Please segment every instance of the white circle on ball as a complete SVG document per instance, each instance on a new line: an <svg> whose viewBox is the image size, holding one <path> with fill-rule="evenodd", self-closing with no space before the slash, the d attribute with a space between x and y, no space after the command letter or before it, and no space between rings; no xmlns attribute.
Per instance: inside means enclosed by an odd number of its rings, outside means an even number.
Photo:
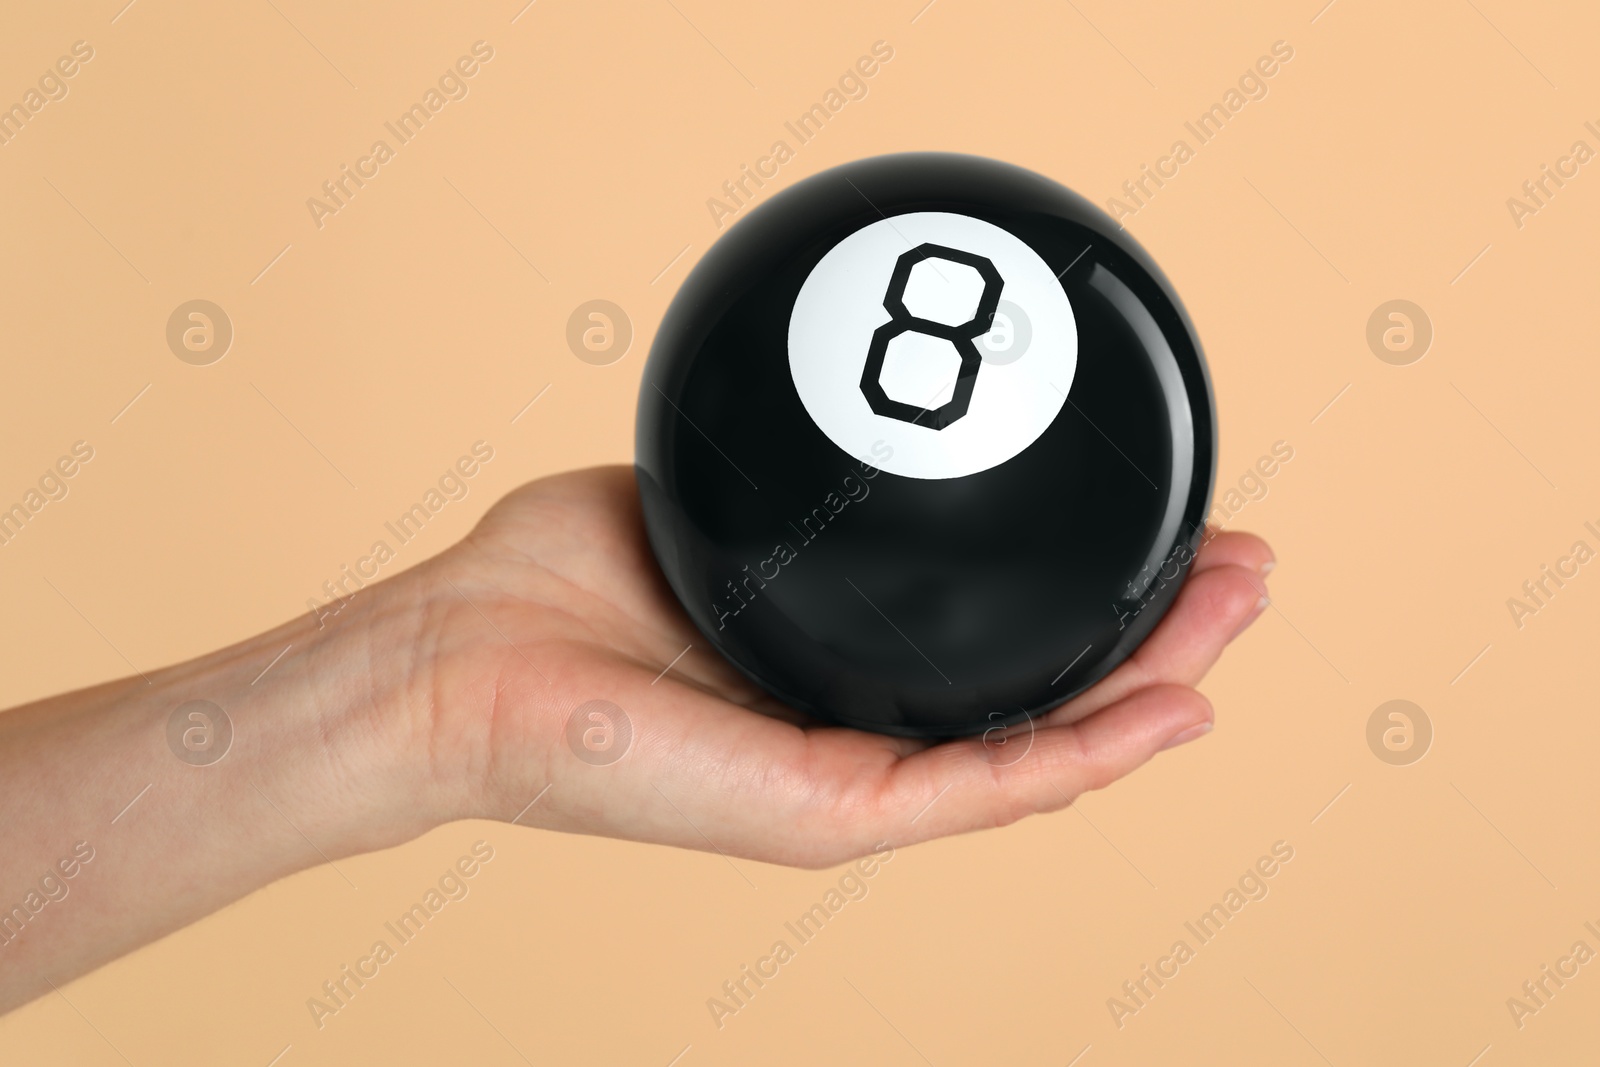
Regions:
<svg viewBox="0 0 1600 1067"><path fill-rule="evenodd" d="M949 212L917 212L881 219L855 231L829 250L806 277L792 309L788 332L789 364L797 392L809 416L833 443L853 457L896 475L931 480L963 477L995 467L1020 454L1043 434L1064 407L1076 368L1078 337L1072 306L1054 272L1030 246L1010 232L983 220ZM861 386L875 332L894 318L884 302L900 258L928 244L986 258L998 272L1002 285L999 297L1024 311L1033 333L1024 353L1012 363L980 362L965 413L942 427L876 412ZM913 320L889 344L878 381L888 399L920 409L934 410L952 399L960 358L951 342L919 331ZM971 321L983 290L976 269L926 251L912 268L901 301L910 315L948 326ZM981 356L990 321L968 332Z"/></svg>

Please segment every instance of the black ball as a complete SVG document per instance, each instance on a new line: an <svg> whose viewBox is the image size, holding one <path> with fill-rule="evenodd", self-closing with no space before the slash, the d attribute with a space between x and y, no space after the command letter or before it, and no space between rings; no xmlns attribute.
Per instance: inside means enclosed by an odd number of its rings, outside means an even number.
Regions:
<svg viewBox="0 0 1600 1067"><path fill-rule="evenodd" d="M1034 172L972 156L923 153L878 157L834 168L796 184L736 223L696 266L666 312L643 374L635 462L649 539L669 583L708 642L757 683L789 704L830 721L885 733L935 737L967 734L1031 720L1101 679L1137 647L1173 602L1203 533L1216 460L1215 417L1208 374L1195 330L1167 280L1142 248L1086 200Z"/></svg>

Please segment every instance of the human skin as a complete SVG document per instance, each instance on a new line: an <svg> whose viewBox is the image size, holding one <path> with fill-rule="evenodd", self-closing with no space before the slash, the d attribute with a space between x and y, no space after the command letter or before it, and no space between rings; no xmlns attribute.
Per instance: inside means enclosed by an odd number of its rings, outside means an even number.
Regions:
<svg viewBox="0 0 1600 1067"><path fill-rule="evenodd" d="M776 702L706 647L659 574L645 539L632 469L608 466L529 483L499 502L464 541L396 577L364 587L334 615L304 616L256 637L172 667L43 700L0 714L0 912L10 912L53 870L69 891L11 930L0 921L0 1011L7 1011L293 872L351 855L396 846L450 820L477 818L703 850L810 869L834 866L874 850L995 826L1064 807L1082 792L1107 786L1166 748L1208 732L1214 712L1194 687L1228 643L1263 611L1271 551L1253 535L1223 532L1207 541L1173 607L1138 651L1096 686L1036 721L1021 758L991 736L932 744L819 724ZM178 760L167 746L167 719L179 704L200 698L222 706L234 724L233 746L219 762L198 768ZM590 699L625 708L634 733L624 757L604 767L580 761L566 742L566 718ZM81 841L95 853L66 880L55 867Z"/></svg>

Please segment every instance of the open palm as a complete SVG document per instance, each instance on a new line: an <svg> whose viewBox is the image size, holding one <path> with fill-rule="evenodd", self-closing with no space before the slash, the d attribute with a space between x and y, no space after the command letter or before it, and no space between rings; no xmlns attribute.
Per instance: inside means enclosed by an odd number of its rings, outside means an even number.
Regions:
<svg viewBox="0 0 1600 1067"><path fill-rule="evenodd" d="M865 854L885 840L892 846L993 826L1064 806L1083 791L1105 787L1169 745L1208 730L1212 708L1192 687L1265 604L1262 576L1271 566L1271 550L1253 535L1225 532L1207 543L1172 609L1137 653L1097 685L1005 740L993 736L932 744L822 724L780 704L738 673L698 633L664 582L647 545L632 469L605 467L563 474L526 485L499 502L465 540L414 573L428 620L416 652L414 699L436 774L460 786L461 814L517 820L521 824L668 844L799 866L825 867ZM568 741L568 716L589 701L607 701L626 713L609 740L627 747L613 763L585 761Z"/></svg>

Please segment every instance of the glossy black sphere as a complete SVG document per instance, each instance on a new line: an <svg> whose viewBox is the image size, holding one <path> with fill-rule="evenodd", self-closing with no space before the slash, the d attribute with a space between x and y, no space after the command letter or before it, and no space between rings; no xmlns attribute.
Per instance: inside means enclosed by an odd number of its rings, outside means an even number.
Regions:
<svg viewBox="0 0 1600 1067"><path fill-rule="evenodd" d="M791 705L837 723L894 734L953 737L1032 719L1098 681L1134 650L1168 609L1188 571L1208 509L1216 455L1214 404L1199 339L1169 282L1137 243L1086 200L1036 173L982 158L924 152L866 159L807 178L736 221L693 270L665 314L644 372L637 423L636 467L649 539L669 583L708 642L751 678Z"/></svg>

